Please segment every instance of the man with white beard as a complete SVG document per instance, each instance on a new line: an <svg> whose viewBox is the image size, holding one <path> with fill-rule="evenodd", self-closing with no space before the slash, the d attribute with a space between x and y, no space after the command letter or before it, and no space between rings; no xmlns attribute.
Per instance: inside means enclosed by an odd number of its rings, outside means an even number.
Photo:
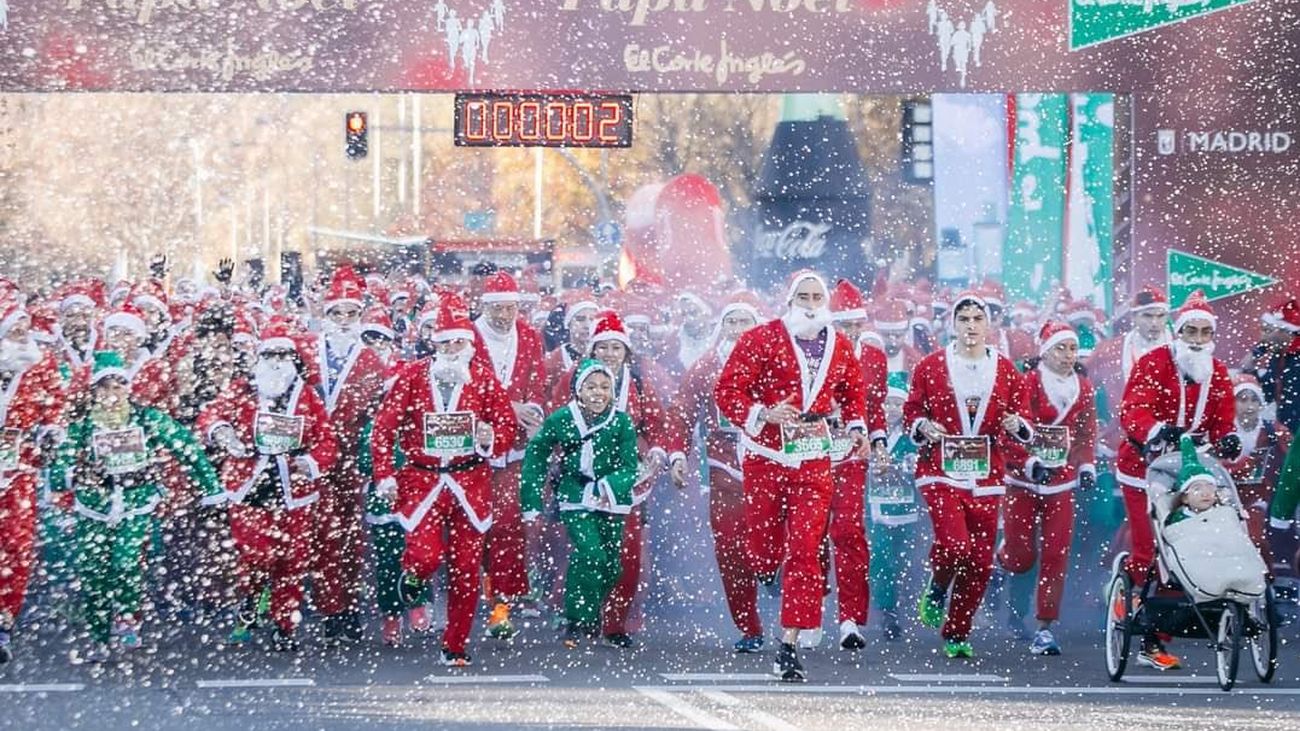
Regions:
<svg viewBox="0 0 1300 731"><path fill-rule="evenodd" d="M712 308L698 295L689 291L677 296L675 310L680 322L675 345L670 354L671 362L668 370L673 373L682 373L709 351L714 342Z"/></svg>
<svg viewBox="0 0 1300 731"><path fill-rule="evenodd" d="M60 371L65 381L71 378L72 374L88 366L96 349L98 333L94 326L101 310L105 307L103 288L103 283L95 280L83 280L68 283L57 292L54 298L58 314L56 333L60 355Z"/></svg>
<svg viewBox="0 0 1300 731"><path fill-rule="evenodd" d="M796 654L799 631L821 628L824 579L819 558L820 547L827 534L833 489L830 454L831 436L827 419L839 408L843 426L853 443L852 454L864 457L869 447L865 419L865 389L861 366L851 343L833 328L828 289L822 277L808 270L793 275L785 300L787 311L780 319L743 333L726 363L713 394L722 416L742 429L744 492L751 566L762 581L771 582L784 561L781 618L782 633L772 672L785 682L803 682L807 675Z"/></svg>
<svg viewBox="0 0 1300 731"><path fill-rule="evenodd" d="M1197 289L1179 310L1174 325L1176 339L1169 346L1156 348L1139 359L1133 369L1118 414L1127 439L1120 446L1117 465L1133 548L1124 565L1134 586L1143 583L1154 556L1154 534L1147 512L1148 500L1145 490L1148 458L1177 448L1182 434L1192 435L1200 443L1213 445L1219 457L1235 460L1241 450L1241 441L1235 434L1235 403L1233 386L1225 365L1213 357L1216 318L1202 292ZM1160 638L1153 635L1144 638L1138 664L1161 670L1179 669L1179 659L1165 650Z"/></svg>
<svg viewBox="0 0 1300 731"><path fill-rule="evenodd" d="M42 462L41 437L57 428L65 397L57 365L53 357L44 354L29 333L30 318L17 299L11 297L0 303L0 428L0 526L0 616L0 665L11 660L10 637L21 611L35 556L34 543L37 514L37 474Z"/></svg>
<svg viewBox="0 0 1300 731"><path fill-rule="evenodd" d="M363 281L348 267L335 271L323 302L322 335L316 340L310 371L314 371L312 380L323 399L339 449L339 458L323 478L320 504L316 508L318 551L313 590L316 607L324 616L324 636L327 643L361 639L362 631L358 601L361 593L364 549L363 507L366 479L356 464L365 431L379 406L387 369L374 351L361 343L361 315L365 293Z"/></svg>

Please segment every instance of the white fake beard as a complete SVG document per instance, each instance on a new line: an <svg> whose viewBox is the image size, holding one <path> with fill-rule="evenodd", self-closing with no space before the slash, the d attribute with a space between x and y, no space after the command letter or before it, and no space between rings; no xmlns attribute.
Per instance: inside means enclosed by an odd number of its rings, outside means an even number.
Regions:
<svg viewBox="0 0 1300 731"><path fill-rule="evenodd" d="M297 369L292 362L259 360L253 368L253 379L260 396L266 398L277 398L285 394L298 377Z"/></svg>
<svg viewBox="0 0 1300 731"><path fill-rule="evenodd" d="M792 305L782 317L782 321L786 327L794 336L806 339L813 338L832 323L832 314L826 305L812 310Z"/></svg>
<svg viewBox="0 0 1300 731"><path fill-rule="evenodd" d="M456 355L451 355L435 353L431 369L431 373L436 380L447 383L460 384L468 383L470 379L469 363L472 357L472 351L468 350Z"/></svg>
<svg viewBox="0 0 1300 731"><path fill-rule="evenodd" d="M1207 343L1198 350L1194 350L1184 342L1180 340L1174 342L1174 353L1177 366L1180 372L1199 384L1205 384L1213 374L1213 362L1214 342Z"/></svg>
<svg viewBox="0 0 1300 731"><path fill-rule="evenodd" d="M322 322L322 331L329 349L333 352L347 353L359 342L360 334L360 324L341 326L331 320L327 319Z"/></svg>
<svg viewBox="0 0 1300 731"><path fill-rule="evenodd" d="M39 362L42 356L42 352L37 344L33 339L29 338L23 344L17 344L8 339L0 340L0 371L12 373L22 373L32 366Z"/></svg>

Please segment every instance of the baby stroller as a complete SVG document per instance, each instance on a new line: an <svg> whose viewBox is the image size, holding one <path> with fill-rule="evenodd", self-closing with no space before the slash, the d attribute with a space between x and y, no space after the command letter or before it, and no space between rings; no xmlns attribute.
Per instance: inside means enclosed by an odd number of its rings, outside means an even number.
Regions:
<svg viewBox="0 0 1300 731"><path fill-rule="evenodd" d="M1278 631L1274 594L1262 560L1251 546L1248 552L1235 531L1246 537L1245 516L1232 477L1213 457L1198 456L1201 465L1212 474L1226 507L1218 507L1166 527L1166 519L1178 506L1177 482L1184 461L1178 450L1155 459L1148 468L1148 506L1156 538L1155 561L1141 585L1134 587L1123 564L1129 553L1121 553L1115 560L1107 593L1107 615L1105 643L1107 670L1112 682L1123 678L1133 638L1161 632L1177 637L1209 640L1208 645L1215 653L1217 679L1222 690L1231 690L1236 681L1242 644L1247 645L1258 679L1270 683L1277 668Z"/></svg>

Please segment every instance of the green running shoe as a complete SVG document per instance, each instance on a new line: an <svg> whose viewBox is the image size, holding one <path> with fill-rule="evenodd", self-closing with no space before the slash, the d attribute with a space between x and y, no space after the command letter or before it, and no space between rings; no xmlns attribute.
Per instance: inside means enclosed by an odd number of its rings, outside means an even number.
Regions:
<svg viewBox="0 0 1300 731"><path fill-rule="evenodd" d="M944 623L946 612L945 606L946 600L945 592L931 582L927 584L927 588L920 597L918 605L918 614L920 623L926 627L939 628Z"/></svg>
<svg viewBox="0 0 1300 731"><path fill-rule="evenodd" d="M958 641L946 640L944 644L944 653L947 658L952 659L973 657L973 649L970 641Z"/></svg>

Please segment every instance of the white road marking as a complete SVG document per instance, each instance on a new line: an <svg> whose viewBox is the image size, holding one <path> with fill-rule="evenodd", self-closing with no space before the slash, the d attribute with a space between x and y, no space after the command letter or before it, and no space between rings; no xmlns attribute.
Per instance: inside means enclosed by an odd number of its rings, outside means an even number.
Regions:
<svg viewBox="0 0 1300 731"><path fill-rule="evenodd" d="M1195 687L1183 688L1116 685L1112 686L1051 686L925 685L827 686L773 684L774 685L640 686L636 688L639 692L655 691L688 692L692 690L732 693L775 693L845 695L941 695L1106 696L1174 696L1178 695L1215 696L1300 696L1300 688L1239 687L1228 693L1217 688Z"/></svg>
<svg viewBox="0 0 1300 731"><path fill-rule="evenodd" d="M500 684L523 683L543 683L550 682L549 677L542 675L532 674L528 675L430 675L425 677L421 682L433 684Z"/></svg>
<svg viewBox="0 0 1300 731"><path fill-rule="evenodd" d="M904 674L890 674L889 677L904 682L1006 682L1007 678L1000 676L984 674Z"/></svg>
<svg viewBox="0 0 1300 731"><path fill-rule="evenodd" d="M282 687L315 687L315 680L308 678L271 678L269 679L234 679L200 680L196 682L198 688L206 689L249 688Z"/></svg>
<svg viewBox="0 0 1300 731"><path fill-rule="evenodd" d="M768 680L776 683L777 679L772 674L754 673L658 673L662 677L668 681L693 682L726 681L759 681Z"/></svg>
<svg viewBox="0 0 1300 731"><path fill-rule="evenodd" d="M678 697L664 688L653 688L633 687L636 691L696 725L695 727L712 731L739 731L738 727L728 722L718 718Z"/></svg>
<svg viewBox="0 0 1300 731"><path fill-rule="evenodd" d="M1206 676L1181 676L1171 675L1169 676L1134 676L1122 678L1122 682L1130 684L1141 684L1145 683L1177 685L1182 684L1218 684L1217 678Z"/></svg>
<svg viewBox="0 0 1300 731"><path fill-rule="evenodd" d="M0 684L0 692L5 693L36 693L59 692L75 692L84 690L84 684L76 683L52 683L48 684Z"/></svg>
<svg viewBox="0 0 1300 731"><path fill-rule="evenodd" d="M700 692L703 696L721 705L733 708L739 707L741 712L756 724L771 731L803 731L799 727L767 712L754 708L745 707L744 701L732 695L722 692L710 690Z"/></svg>

